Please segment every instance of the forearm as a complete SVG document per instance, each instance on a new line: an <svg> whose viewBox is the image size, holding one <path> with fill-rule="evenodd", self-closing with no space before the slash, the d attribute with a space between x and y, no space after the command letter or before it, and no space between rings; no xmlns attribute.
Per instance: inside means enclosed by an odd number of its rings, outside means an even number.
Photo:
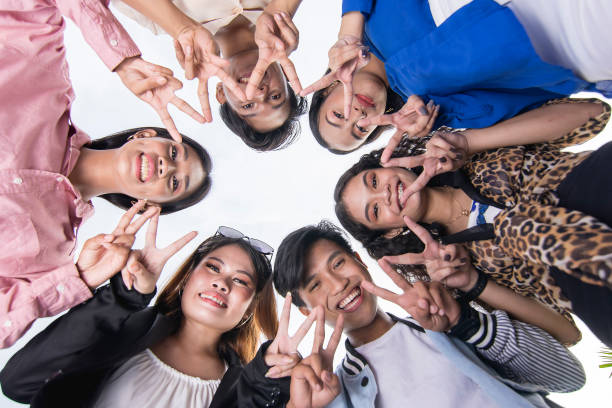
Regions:
<svg viewBox="0 0 612 408"><path fill-rule="evenodd" d="M574 344L580 340L580 332L568 320L558 313L533 299L522 296L507 288L501 286L490 280L489 280L479 299L486 303L495 309L504 310L515 319L540 328L550 334L563 344Z"/></svg>
<svg viewBox="0 0 612 408"><path fill-rule="evenodd" d="M186 15L179 9L174 4L171 0L121 0L141 13L158 25L172 37L176 38L181 31L187 27L199 24Z"/></svg>
<svg viewBox="0 0 612 408"><path fill-rule="evenodd" d="M292 17L294 16L298 8L302 1L303 0L273 0L265 7L264 11L268 13L273 14L281 12L286 12Z"/></svg>
<svg viewBox="0 0 612 408"><path fill-rule="evenodd" d="M361 41L363 34L364 21L365 21L364 15L358 11L352 11L343 15L341 20L341 24L338 36L339 39L343 37L350 36L357 38Z"/></svg>
<svg viewBox="0 0 612 408"><path fill-rule="evenodd" d="M602 113L603 107L601 103L594 103L579 103L573 104L565 103L546 105L519 115L487 128L479 129L469 129L464 132L468 141L470 154L501 147L550 142L563 136L582 125L592 118Z"/></svg>
<svg viewBox="0 0 612 408"><path fill-rule="evenodd" d="M271 367L266 364L264 356L271 342L267 341L261 345L256 355L251 362L246 365L241 373L238 385L239 406L260 407L281 405L287 403L289 396L290 377L275 379L264 376Z"/></svg>

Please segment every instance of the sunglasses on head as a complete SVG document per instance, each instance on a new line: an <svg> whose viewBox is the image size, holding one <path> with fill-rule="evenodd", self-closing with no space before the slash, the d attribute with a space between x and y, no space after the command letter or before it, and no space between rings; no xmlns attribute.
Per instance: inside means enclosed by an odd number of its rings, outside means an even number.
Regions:
<svg viewBox="0 0 612 408"><path fill-rule="evenodd" d="M215 235L221 235L228 238L240 239L244 239L255 249L263 255L271 257L274 252L274 250L271 246L264 242L258 239L251 238L245 235L241 232L237 230L230 227L224 226L220 226L217 231Z"/></svg>

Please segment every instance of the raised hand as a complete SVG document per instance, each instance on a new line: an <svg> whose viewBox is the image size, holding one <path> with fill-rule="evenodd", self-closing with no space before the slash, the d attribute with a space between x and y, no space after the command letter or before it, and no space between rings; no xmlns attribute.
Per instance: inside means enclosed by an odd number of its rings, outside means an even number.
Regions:
<svg viewBox="0 0 612 408"><path fill-rule="evenodd" d="M198 87L197 91L205 121L212 122L212 115L209 101L208 84L209 78L216 76L240 99L245 100L246 96L235 80L229 75L228 70L230 63L219 56L219 49L213 37L209 31L200 24L195 23L180 31L174 42L176 56L179 63L185 71L185 77L189 80L198 77Z"/></svg>
<svg viewBox="0 0 612 408"><path fill-rule="evenodd" d="M325 330L324 315L317 317L314 342L311 355L304 359L294 369L291 378L291 385L290 392L291 398L287 407L302 408L313 408L324 407L332 401L341 392L341 385L339 379L333 372L333 361L334 355L341 338L343 325L343 314L338 316L334 330L326 348L322 349L325 336Z"/></svg>
<svg viewBox="0 0 612 408"><path fill-rule="evenodd" d="M288 13L283 12L272 14L264 12L257 19L254 38L259 50L258 60L251 74L246 89L246 99L252 99L258 86L262 80L269 65L274 62L279 62L290 85L296 93L300 93L302 88L294 65L288 57L297 47L299 42L299 32Z"/></svg>
<svg viewBox="0 0 612 408"><path fill-rule="evenodd" d="M143 294L152 293L155 288L158 279L166 262L170 258L181 249L198 234L194 231L188 233L164 248L156 248L156 239L159 216L159 209L157 211L151 219L147 229L144 248L140 250L133 250L130 255L126 265L122 270L122 277L127 288L129 289L133 288Z"/></svg>
<svg viewBox="0 0 612 408"><path fill-rule="evenodd" d="M79 255L76 265L81 277L90 289L94 289L103 283L124 267L126 263L137 232L147 220L159 211L154 207L150 208L143 214L134 220L135 215L145 207L145 200L140 200L135 204L123 215L114 231L110 234L100 234L86 241Z"/></svg>
<svg viewBox="0 0 612 408"><path fill-rule="evenodd" d="M330 86L334 81L342 82L344 95L344 117L349 118L353 95L353 89L352 85L354 73L369 63L370 55L365 46L359 42L353 42L355 38L347 36L340 39L332 47L329 52L331 72L307 87L300 92L300 96L305 96L311 93Z"/></svg>
<svg viewBox="0 0 612 408"><path fill-rule="evenodd" d="M175 141L181 142L182 138L175 125L168 111L167 106L170 103L174 105L197 121L202 123L206 120L201 115L182 99L175 95L175 91L182 88L182 83L177 79L173 77L173 72L167 68L157 65L148 62L139 57L132 57L124 60L115 70L120 77L125 86L138 97L152 106L158 114L164 125Z"/></svg>
<svg viewBox="0 0 612 408"><path fill-rule="evenodd" d="M298 350L298 346L309 330L318 315L323 313L322 308L318 307L314 308L292 337L288 332L291 306L291 294L287 293L284 304L279 323L277 335L268 348L264 356L264 360L268 366L272 366L266 374L266 377L273 378L281 378L291 375L292 370L301 359Z"/></svg>
<svg viewBox="0 0 612 408"><path fill-rule="evenodd" d="M411 195L425 187L434 176L459 169L464 165L469 155L469 147L466 136L461 133L457 132L436 131L426 145L426 152L417 156L402 157L394 158L384 161L381 160L383 167L400 167L411 168L419 166L423 166L423 171L415 181L404 190L404 194L400 199L402 203L405 203Z"/></svg>

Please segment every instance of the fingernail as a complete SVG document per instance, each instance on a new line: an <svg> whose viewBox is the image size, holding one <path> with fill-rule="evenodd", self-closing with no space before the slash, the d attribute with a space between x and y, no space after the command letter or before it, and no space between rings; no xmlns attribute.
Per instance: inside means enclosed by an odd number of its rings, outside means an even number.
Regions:
<svg viewBox="0 0 612 408"><path fill-rule="evenodd" d="M456 270L458 270L462 267L460 266L455 266L454 269Z"/></svg>
<svg viewBox="0 0 612 408"><path fill-rule="evenodd" d="M190 56L192 52L192 50L191 46L187 46L185 52L187 56Z"/></svg>
<svg viewBox="0 0 612 408"><path fill-rule="evenodd" d="M274 14L274 18L277 20L281 20L281 15L279 14Z"/></svg>
<svg viewBox="0 0 612 408"><path fill-rule="evenodd" d="M450 149L451 152L455 153L459 152L459 149L452 147Z"/></svg>
<svg viewBox="0 0 612 408"><path fill-rule="evenodd" d="M444 310L442 309L441 308L438 314L441 316L444 316L445 314Z"/></svg>
<svg viewBox="0 0 612 408"><path fill-rule="evenodd" d="M433 106L434 102L435 101L431 100L427 103L427 106L431 108Z"/></svg>
<svg viewBox="0 0 612 408"><path fill-rule="evenodd" d="M428 113L428 112L426 108L421 106L420 108L419 106L419 110L418 108L420 114L423 115L427 115Z"/></svg>
<svg viewBox="0 0 612 408"><path fill-rule="evenodd" d="M460 260L462 261L460 262L467 263L468 261L468 259L466 257L462 257Z"/></svg>
<svg viewBox="0 0 612 408"><path fill-rule="evenodd" d="M448 160L444 157L443 157L439 159L440 162L444 163Z"/></svg>
<svg viewBox="0 0 612 408"><path fill-rule="evenodd" d="M450 261L451 257L449 254L447 254L444 256L444 260L446 261Z"/></svg>
<svg viewBox="0 0 612 408"><path fill-rule="evenodd" d="M104 241L107 241L108 242L113 240L114 238L115 237L111 234L106 234L104 237Z"/></svg>
<svg viewBox="0 0 612 408"><path fill-rule="evenodd" d="M462 153L458 153L456 156L457 159L463 159L464 157Z"/></svg>
<svg viewBox="0 0 612 408"><path fill-rule="evenodd" d="M366 47L365 47L361 49L361 56L364 58L368 57L369 53L369 49Z"/></svg>
<svg viewBox="0 0 612 408"><path fill-rule="evenodd" d="M287 13L283 11L282 13L281 11L282 16L287 17L288 17L288 14Z"/></svg>

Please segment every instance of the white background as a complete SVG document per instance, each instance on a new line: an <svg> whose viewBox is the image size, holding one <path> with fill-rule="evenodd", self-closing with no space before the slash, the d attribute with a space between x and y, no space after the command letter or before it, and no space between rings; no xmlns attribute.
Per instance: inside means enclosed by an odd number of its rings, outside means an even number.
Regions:
<svg viewBox="0 0 612 408"><path fill-rule="evenodd" d="M213 160L213 188L204 201L177 214L161 217L157 242L164 246L191 230L198 230L199 236L167 263L160 281L161 286L204 237L214 234L218 225L232 226L250 236L261 239L276 248L288 233L302 226L327 219L338 224L333 211L333 189L339 175L371 148L366 148L345 156L332 155L318 145L311 135L306 114L302 119L302 135L293 145L279 152L259 153L251 150L225 128L217 113L218 105L214 99L214 81L209 84L214 120L212 124L200 125L176 110L170 109L179 131L195 139L207 148ZM66 34L66 45L73 84L77 97L72 110L73 122L95 139L123 129L142 126L162 126L155 112L125 89L116 75L109 72L83 40L77 28L70 21ZM312 82L324 72L327 65L327 51L335 39L339 27L340 0L325 2L325 14L321 13L323 0L304 1L294 20L301 32L300 47L291 55L304 86ZM587 375L587 385L577 393L552 395L553 400L566 407L604 406L604 402L610 400L612 379L608 379L610 370L599 369L600 359L597 353L603 345L579 322L584 339L572 349L584 365ZM171 39L167 36L155 36L123 16L116 13L141 50L145 59L171 68L179 79L184 80L182 71L175 61ZM79 231L79 248L87 238L101 232L110 232L122 212L101 199L93 199L97 212ZM0 362L3 366L10 356L54 319L46 318L38 321L13 347L0 351ZM375 282L391 288L392 284L356 241L353 245L367 262ZM178 94L199 110L196 94L196 82L185 82L185 87ZM603 133L577 150L593 149L612 139L610 126ZM385 301L380 301L384 309L402 315L402 311ZM0 407L20 406L1 395ZM311 343L310 334L301 347L302 354L308 354ZM302 319L297 310L293 308L293 331ZM341 360L345 348L341 344L336 355L336 362ZM390 134L386 134L372 148L383 146ZM142 237L138 238L135 247L142 247Z"/></svg>

